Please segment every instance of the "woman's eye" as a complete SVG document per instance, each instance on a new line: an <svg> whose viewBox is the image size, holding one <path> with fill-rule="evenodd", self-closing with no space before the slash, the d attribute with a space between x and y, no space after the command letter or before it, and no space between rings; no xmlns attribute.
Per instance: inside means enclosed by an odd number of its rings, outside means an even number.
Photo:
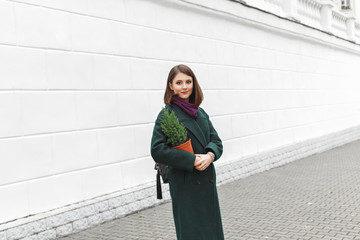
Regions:
<svg viewBox="0 0 360 240"><path fill-rule="evenodd" d="M187 84L191 84L191 83L190 79L188 82L187 80Z"/></svg>
<svg viewBox="0 0 360 240"><path fill-rule="evenodd" d="M178 85L182 83L180 82L175 83L178 84Z"/></svg>

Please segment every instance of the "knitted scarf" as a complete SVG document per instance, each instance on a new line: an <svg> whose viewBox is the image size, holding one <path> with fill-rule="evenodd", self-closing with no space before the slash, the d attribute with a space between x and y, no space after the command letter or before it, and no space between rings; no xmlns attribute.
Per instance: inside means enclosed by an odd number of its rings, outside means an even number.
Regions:
<svg viewBox="0 0 360 240"><path fill-rule="evenodd" d="M181 98L176 95L175 94L172 98L172 103L178 106L186 113L193 118L196 119L198 110L198 107L195 106L195 104L188 102L187 102Z"/></svg>

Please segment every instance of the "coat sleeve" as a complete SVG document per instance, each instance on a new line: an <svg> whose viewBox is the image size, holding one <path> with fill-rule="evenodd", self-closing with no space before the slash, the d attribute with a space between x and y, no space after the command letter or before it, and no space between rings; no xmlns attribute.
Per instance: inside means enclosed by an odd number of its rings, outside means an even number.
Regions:
<svg viewBox="0 0 360 240"><path fill-rule="evenodd" d="M193 171L195 158L196 158L195 154L182 150L172 148L166 143L167 139L163 132L162 132L160 119L161 119L163 113L161 111L156 119L151 142L151 156L155 162L161 163L180 169L185 170L190 172Z"/></svg>
<svg viewBox="0 0 360 240"><path fill-rule="evenodd" d="M209 127L210 141L205 147L205 150L213 152L215 154L215 158L214 161L215 161L220 158L223 152L223 147L222 142L217 132L213 126L210 120L208 115L206 114L204 110L203 111L208 118L209 123Z"/></svg>

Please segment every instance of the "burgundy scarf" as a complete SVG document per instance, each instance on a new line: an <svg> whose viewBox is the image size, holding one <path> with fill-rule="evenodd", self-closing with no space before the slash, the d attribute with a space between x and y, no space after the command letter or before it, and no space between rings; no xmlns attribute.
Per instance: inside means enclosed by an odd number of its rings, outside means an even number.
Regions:
<svg viewBox="0 0 360 240"><path fill-rule="evenodd" d="M180 107L182 110L193 118L196 119L198 110L198 107L195 106L195 104L188 102L187 102L181 98L176 95L175 94L172 98L172 103Z"/></svg>

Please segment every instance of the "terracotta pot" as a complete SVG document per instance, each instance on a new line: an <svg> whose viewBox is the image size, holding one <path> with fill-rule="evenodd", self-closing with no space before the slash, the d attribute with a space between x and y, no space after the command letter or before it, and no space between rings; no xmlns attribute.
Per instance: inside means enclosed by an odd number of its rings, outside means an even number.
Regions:
<svg viewBox="0 0 360 240"><path fill-rule="evenodd" d="M194 153L191 143L191 139L189 138L186 142L180 145L172 147L173 148L175 148L181 150L187 151L191 153Z"/></svg>

